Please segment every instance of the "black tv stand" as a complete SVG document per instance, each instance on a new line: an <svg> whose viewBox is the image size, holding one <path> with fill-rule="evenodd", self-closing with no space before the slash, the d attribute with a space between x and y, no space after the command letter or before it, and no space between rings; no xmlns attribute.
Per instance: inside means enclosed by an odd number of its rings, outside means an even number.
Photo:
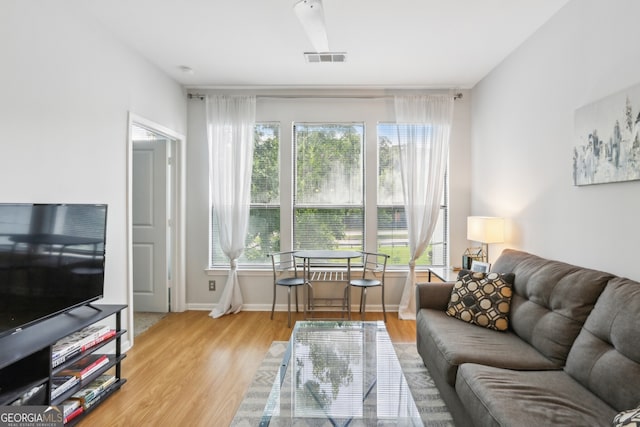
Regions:
<svg viewBox="0 0 640 427"><path fill-rule="evenodd" d="M77 308L70 312L53 317L25 328L18 333L0 337L0 406L8 405L26 395L32 390L39 389L26 401L22 400L24 405L60 405L68 398L85 387L96 378L107 371L115 375L116 380L101 397L99 402L91 406L82 414L65 425L73 425L83 418L109 396L120 388L126 381L121 375L121 362L125 356L121 351L121 337L127 332L122 328L121 313L127 305L88 305L90 309ZM54 366L52 358L52 348L55 343L68 336L98 322L109 325L115 332L114 336L64 360ZM52 400L51 395L54 377L59 376L61 371L80 359L95 352L97 354L107 353L109 363Z"/></svg>

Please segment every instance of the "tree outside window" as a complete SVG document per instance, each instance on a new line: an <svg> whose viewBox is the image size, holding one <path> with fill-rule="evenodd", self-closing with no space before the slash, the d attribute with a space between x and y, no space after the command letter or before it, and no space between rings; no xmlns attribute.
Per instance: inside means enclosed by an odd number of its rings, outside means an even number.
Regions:
<svg viewBox="0 0 640 427"><path fill-rule="evenodd" d="M294 249L317 249L362 250L364 246L363 148L364 140L364 125L360 123L340 124L341 123L321 124L295 123L294 130L295 183L294 198Z"/></svg>
<svg viewBox="0 0 640 427"><path fill-rule="evenodd" d="M373 246L379 251L390 255L390 266L407 267L409 260L408 237L398 153L398 132L402 132L402 126L392 123L380 123L377 128L377 170L368 171L364 169L365 128L363 123L295 123L293 127L293 178L293 200L281 200L280 194L281 160L280 123L257 123L255 129L253 169L252 173L250 217L245 250L238 263L247 266L265 266L268 262L267 254L275 251L293 249L361 250L365 248L365 236L377 240ZM419 266L443 266L447 264L447 182L446 178L438 222L429 247L417 262ZM280 226L282 212L292 212L293 242L281 242ZM220 249L216 236L211 236L211 265L225 265L228 261ZM365 184L377 187L377 207L365 213L364 195ZM364 231L365 215L376 215L377 230Z"/></svg>
<svg viewBox="0 0 640 427"><path fill-rule="evenodd" d="M239 258L239 264L250 265L254 264L262 265L268 262L267 255L272 252L280 250L280 168L279 154L280 148L280 127L278 123L258 123L255 128L254 137L254 151L251 186L251 198L250 215L245 248L243 255ZM216 236L212 236L210 265L227 263L226 256L222 253ZM212 231L217 229L214 218L212 218Z"/></svg>
<svg viewBox="0 0 640 427"><path fill-rule="evenodd" d="M408 265L410 255L408 245L408 233L404 206L402 182L399 155L398 134L403 131L402 125L391 123L380 123L378 127L378 149L377 234L377 250L390 255L389 264L394 265ZM441 205L439 218L429 246L417 261L417 265L440 266L446 265L446 253L447 231L446 223L447 215L447 183L445 178L445 188Z"/></svg>

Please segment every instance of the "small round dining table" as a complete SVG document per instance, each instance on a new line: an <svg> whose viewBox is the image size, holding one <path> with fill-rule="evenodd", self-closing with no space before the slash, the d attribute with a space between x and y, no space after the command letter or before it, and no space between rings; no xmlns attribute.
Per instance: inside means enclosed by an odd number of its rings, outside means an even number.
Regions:
<svg viewBox="0 0 640 427"><path fill-rule="evenodd" d="M304 302L306 305L308 301L307 294L307 285L312 289L311 278L311 268L313 260L319 261L346 260L346 280L347 286L350 281L351 267L351 260L362 257L362 253L357 251L341 250L330 250L322 249L312 250L299 250L294 252L293 256L303 260L303 274L306 281ZM346 296L346 307L348 315L348 319L351 320L351 303L350 292L345 292ZM305 314L307 311L305 308Z"/></svg>

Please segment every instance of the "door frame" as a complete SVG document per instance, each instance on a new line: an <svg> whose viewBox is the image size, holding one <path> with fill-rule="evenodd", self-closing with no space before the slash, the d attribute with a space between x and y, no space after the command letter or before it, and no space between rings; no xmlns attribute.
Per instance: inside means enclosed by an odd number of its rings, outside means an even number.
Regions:
<svg viewBox="0 0 640 427"><path fill-rule="evenodd" d="M180 312L186 310L186 156L186 140L185 136L153 121L129 112L128 117L127 143L126 214L126 264L128 311L128 327L130 341L133 346L134 321L133 316L134 311L133 302L133 209L132 204L133 190L133 149L132 126L137 125L161 135L174 142L172 149L172 158L170 184L173 190L171 207L168 213L173 224L169 229L172 244L170 249L172 253L170 263L168 267L172 273L171 311Z"/></svg>

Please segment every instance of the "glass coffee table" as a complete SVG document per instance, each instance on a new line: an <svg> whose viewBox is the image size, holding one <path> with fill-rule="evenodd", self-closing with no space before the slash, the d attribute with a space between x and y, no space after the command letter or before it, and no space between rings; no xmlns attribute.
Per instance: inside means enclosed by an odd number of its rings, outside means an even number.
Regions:
<svg viewBox="0 0 640 427"><path fill-rule="evenodd" d="M260 426L421 426L422 421L396 355L390 338L383 322L337 321L298 321L294 328L265 408Z"/></svg>

